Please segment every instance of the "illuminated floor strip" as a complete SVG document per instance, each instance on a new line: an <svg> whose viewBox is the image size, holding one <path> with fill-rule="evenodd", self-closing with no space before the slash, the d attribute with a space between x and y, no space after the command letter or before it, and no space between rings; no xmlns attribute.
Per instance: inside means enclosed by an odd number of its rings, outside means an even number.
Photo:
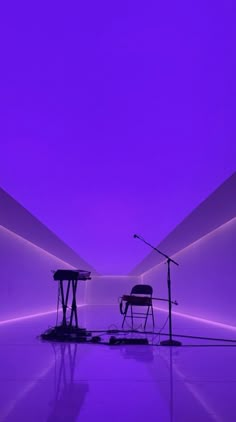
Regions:
<svg viewBox="0 0 236 422"><path fill-rule="evenodd" d="M193 316L186 314L173 311L172 310L172 315L173 315L184 318L194 321L218 327L231 330L236 331L236 327L231 325L218 322L206 319L199 317ZM57 310L50 310L52 311L43 312L24 316L0 321L0 325L3 325L18 322L24 321L30 319L41 317L52 314L56 314ZM160 312L168 313L168 310L165 310L154 306L153 308L157 311L162 311ZM79 308L89 306L98 306L96 305L81 304L76 307ZM115 306L117 305L111 304L104 304L100 306ZM58 312L62 311L63 310L59 309Z"/></svg>
<svg viewBox="0 0 236 422"><path fill-rule="evenodd" d="M231 330L236 331L236 327L231 325L218 322L206 319L199 317L193 316L186 314L173 311L172 310L172 315L174 315L191 320L202 323L215 326L216 327L218 327ZM154 306L153 308L156 310L163 312L168 313L168 310L165 310Z"/></svg>
<svg viewBox="0 0 236 422"><path fill-rule="evenodd" d="M8 324L16 322L20 322L26 320L35 318L40 317L46 316L47 315L54 314L58 311L57 310L54 310L50 311L39 313L28 315L20 317L10 319L6 320L0 321L0 325ZM77 305L77 308L87 306L84 304L80 304L82 305ZM61 309L59 309L58 312L61 312Z"/></svg>

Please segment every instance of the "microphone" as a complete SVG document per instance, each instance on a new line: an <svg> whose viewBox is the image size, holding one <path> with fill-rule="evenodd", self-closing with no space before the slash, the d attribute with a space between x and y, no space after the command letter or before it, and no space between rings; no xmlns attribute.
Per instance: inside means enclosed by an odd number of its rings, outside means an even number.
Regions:
<svg viewBox="0 0 236 422"><path fill-rule="evenodd" d="M135 234L132 236L135 238L139 237Z"/></svg>

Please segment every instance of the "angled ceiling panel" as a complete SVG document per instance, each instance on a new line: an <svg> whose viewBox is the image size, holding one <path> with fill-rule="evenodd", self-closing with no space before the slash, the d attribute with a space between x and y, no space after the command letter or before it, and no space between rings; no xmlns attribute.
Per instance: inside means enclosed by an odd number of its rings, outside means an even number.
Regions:
<svg viewBox="0 0 236 422"><path fill-rule="evenodd" d="M179 251L218 227L232 219L236 216L236 171L222 184L204 201L195 209L156 247L170 256ZM162 261L164 260L157 252L151 251L144 260L141 261L133 270L129 275L140 275Z"/></svg>
<svg viewBox="0 0 236 422"><path fill-rule="evenodd" d="M95 275L96 273L95 269L78 255L78 254L65 243L28 211L6 192L2 189L0 189L0 225L15 233L39 247L50 253L56 257L61 259L74 267L92 271Z"/></svg>

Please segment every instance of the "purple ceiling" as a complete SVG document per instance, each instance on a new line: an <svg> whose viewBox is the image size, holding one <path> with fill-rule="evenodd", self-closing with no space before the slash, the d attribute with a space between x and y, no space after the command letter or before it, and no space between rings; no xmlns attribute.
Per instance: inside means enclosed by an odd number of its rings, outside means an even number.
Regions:
<svg viewBox="0 0 236 422"><path fill-rule="evenodd" d="M196 4L171 2L167 3L153 2L138 5L134 1L114 3L108 2L73 3L67 5L25 2L17 4L5 3L1 11L1 73L1 149L0 186L102 274L126 274L149 253L144 245L136 243L132 236L136 231L156 246L187 216L235 171L235 54L235 13L230 1L209 3L201 1Z"/></svg>

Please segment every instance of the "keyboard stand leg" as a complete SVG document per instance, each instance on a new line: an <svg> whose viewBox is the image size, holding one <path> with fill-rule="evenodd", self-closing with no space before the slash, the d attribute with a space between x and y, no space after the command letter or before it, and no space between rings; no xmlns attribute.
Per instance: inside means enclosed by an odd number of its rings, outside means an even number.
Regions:
<svg viewBox="0 0 236 422"><path fill-rule="evenodd" d="M66 324L66 316L67 304L66 306L64 295L63 282L64 281L60 280L60 287L61 293L62 307L63 315L62 324L65 328Z"/></svg>
<svg viewBox="0 0 236 422"><path fill-rule="evenodd" d="M72 307L70 321L70 326L72 326L73 318L73 314L75 319L76 328L78 328L78 318L77 311L76 296L77 284L77 280L72 280Z"/></svg>

